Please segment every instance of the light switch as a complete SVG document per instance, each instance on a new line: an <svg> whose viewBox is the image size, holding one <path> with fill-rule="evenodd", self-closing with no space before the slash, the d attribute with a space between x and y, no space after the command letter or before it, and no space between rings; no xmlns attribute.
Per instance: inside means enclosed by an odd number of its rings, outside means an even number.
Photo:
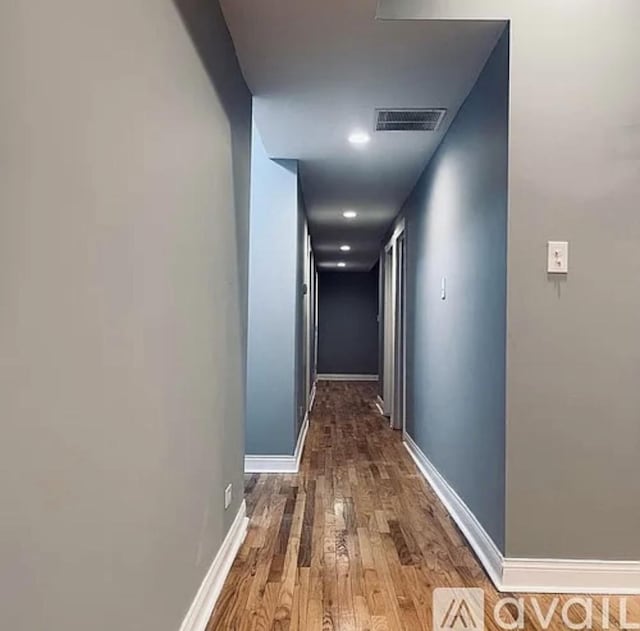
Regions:
<svg viewBox="0 0 640 631"><path fill-rule="evenodd" d="M446 300L447 294L447 282L446 277L442 277L441 284L441 300Z"/></svg>
<svg viewBox="0 0 640 631"><path fill-rule="evenodd" d="M548 241L548 273L555 273L564 274L568 273L568 242L564 241Z"/></svg>

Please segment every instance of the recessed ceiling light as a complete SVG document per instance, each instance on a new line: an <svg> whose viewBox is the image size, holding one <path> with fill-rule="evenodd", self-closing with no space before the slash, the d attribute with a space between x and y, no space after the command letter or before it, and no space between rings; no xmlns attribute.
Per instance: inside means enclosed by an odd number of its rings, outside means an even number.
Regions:
<svg viewBox="0 0 640 631"><path fill-rule="evenodd" d="M340 246L340 250L344 252L347 252L351 250L351 246L346 244Z"/></svg>
<svg viewBox="0 0 640 631"><path fill-rule="evenodd" d="M361 131L355 131L350 134L348 138L349 142L353 145L359 146L366 145L371 139L369 134L365 132Z"/></svg>
<svg viewBox="0 0 640 631"><path fill-rule="evenodd" d="M346 263L344 262L338 262L337 265L337 267L342 268L346 267Z"/></svg>
<svg viewBox="0 0 640 631"><path fill-rule="evenodd" d="M357 216L357 212L352 210L347 210L343 212L343 216L348 219L352 219L356 217Z"/></svg>

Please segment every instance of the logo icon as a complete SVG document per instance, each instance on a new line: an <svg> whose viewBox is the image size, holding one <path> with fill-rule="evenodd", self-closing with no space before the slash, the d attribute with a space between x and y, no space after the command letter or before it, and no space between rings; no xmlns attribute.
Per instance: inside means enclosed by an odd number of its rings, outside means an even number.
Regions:
<svg viewBox="0 0 640 631"><path fill-rule="evenodd" d="M433 594L433 631L484 631L484 590L476 588L436 588Z"/></svg>

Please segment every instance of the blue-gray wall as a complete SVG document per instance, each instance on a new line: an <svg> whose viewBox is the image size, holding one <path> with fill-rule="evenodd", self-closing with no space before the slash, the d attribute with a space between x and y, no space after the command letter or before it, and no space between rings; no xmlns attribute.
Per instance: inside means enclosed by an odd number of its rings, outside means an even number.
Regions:
<svg viewBox="0 0 640 631"><path fill-rule="evenodd" d="M505 32L444 139L405 205L408 264L407 346L408 350L408 433L466 503L502 551L505 546L505 385L508 92L509 43ZM447 300L441 300L441 278L447 277Z"/></svg>
<svg viewBox="0 0 640 631"><path fill-rule="evenodd" d="M300 253L306 219L301 204L299 189L297 161L291 160L273 160L268 156L254 123L252 138L251 178L248 329L246 453L252 455L290 455L294 452L300 421L298 402L300 396L301 348L301 265L304 260Z"/></svg>
<svg viewBox="0 0 640 631"><path fill-rule="evenodd" d="M323 374L378 374L378 266L369 272L323 272L319 273L318 316L318 373Z"/></svg>
<svg viewBox="0 0 640 631"><path fill-rule="evenodd" d="M509 145L509 188L507 392L507 555L514 558L625 560L640 560L640 502L634 501L640 493L640 389L637 382L640 371L640 293L637 289L640 276L640 125L639 39L640 3L636 0L586 0L581 2L485 0L380 0L378 14L381 19L491 19L498 15L510 20L512 33ZM562 279L546 274L547 240L570 241L570 273Z"/></svg>

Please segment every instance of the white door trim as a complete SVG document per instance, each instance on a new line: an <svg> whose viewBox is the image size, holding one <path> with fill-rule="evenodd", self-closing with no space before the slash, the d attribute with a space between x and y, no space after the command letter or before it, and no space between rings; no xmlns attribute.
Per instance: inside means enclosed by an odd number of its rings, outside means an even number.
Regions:
<svg viewBox="0 0 640 631"><path fill-rule="evenodd" d="M398 282L398 268L399 264L398 249L398 240L405 235L405 220L401 219L396 224L390 238L384 248L384 322L383 341L384 355L383 362L384 368L383 391L383 408L392 428L402 429L404 425L404 419L396 419L398 408L397 393L396 356L398 352L397 335L400 313ZM403 258L406 264L406 250ZM406 274L406 265L404 270Z"/></svg>

